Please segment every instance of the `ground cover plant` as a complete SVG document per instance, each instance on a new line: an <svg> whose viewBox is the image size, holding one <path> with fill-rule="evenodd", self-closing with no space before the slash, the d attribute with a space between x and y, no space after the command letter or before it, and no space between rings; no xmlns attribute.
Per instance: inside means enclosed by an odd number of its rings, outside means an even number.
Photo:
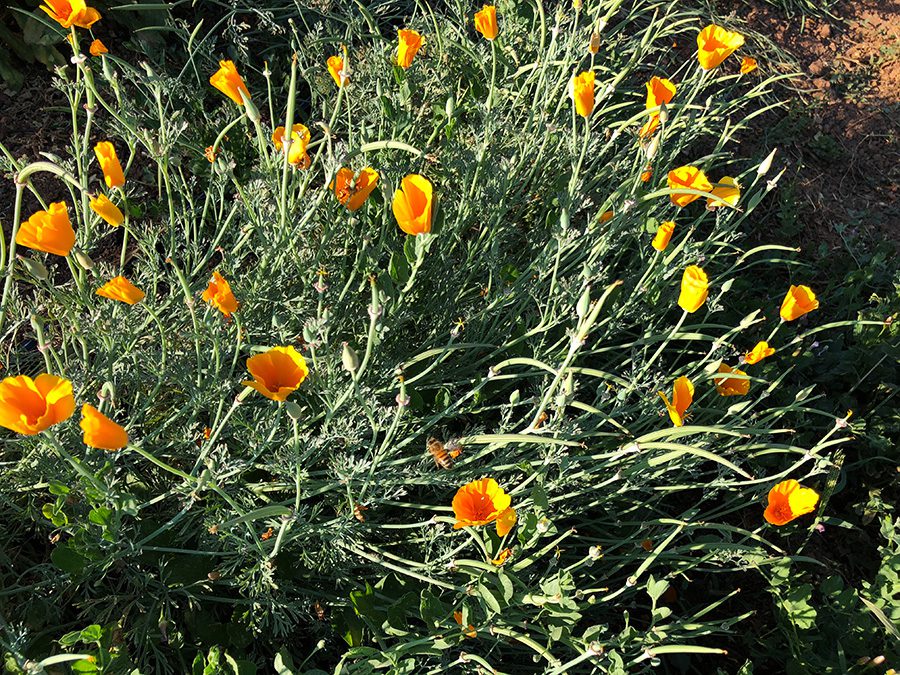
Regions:
<svg viewBox="0 0 900 675"><path fill-rule="evenodd" d="M840 284L810 285L821 278L780 241L746 244L784 169L774 148L746 157L735 139L773 103L772 88L783 76L761 68L737 24L684 3L634 2L451 4L349 3L202 5L204 23L175 12L167 61L133 58L104 37L102 14L87 6L56 0L34 13L72 55L57 79L71 109L71 142L38 158L3 154L15 188L11 224L3 223L0 309L3 539L0 639L11 672L555 672L883 672L896 661L899 542L889 506L874 492L860 524L835 514L847 464L895 473L889 449L864 454L847 445L855 434L890 438L829 399L814 373L821 344L853 334L874 353L896 338L896 327L876 315L822 320ZM831 570L817 552L866 524L880 538L863 579ZM748 584L773 610L743 600ZM34 186L38 176L52 179L51 196ZM870 406L890 408L891 390Z"/></svg>

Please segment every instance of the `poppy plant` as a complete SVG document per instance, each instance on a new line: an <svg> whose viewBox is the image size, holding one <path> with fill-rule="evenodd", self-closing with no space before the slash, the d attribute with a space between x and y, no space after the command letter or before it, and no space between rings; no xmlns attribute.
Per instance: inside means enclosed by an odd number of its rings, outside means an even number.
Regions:
<svg viewBox="0 0 900 675"><path fill-rule="evenodd" d="M44 4L39 7L64 28L78 27L88 29L102 17L96 9L87 6L84 0L44 0Z"/></svg>
<svg viewBox="0 0 900 675"><path fill-rule="evenodd" d="M330 187L334 192L339 202L351 211L357 211L365 202L377 185L379 178L378 172L369 167L362 169L357 177L351 168L342 167L338 171Z"/></svg>
<svg viewBox="0 0 900 675"><path fill-rule="evenodd" d="M714 378L715 385L718 392L721 396L747 395L749 389L749 379L745 379L747 374L743 371L736 368L732 368L723 363L719 365L718 372L723 375L733 375L744 376L743 378L727 377L718 377Z"/></svg>
<svg viewBox="0 0 900 675"><path fill-rule="evenodd" d="M759 362L775 353L775 349L770 347L766 341L761 341L756 344L752 350L743 355L743 362L748 365L753 365Z"/></svg>
<svg viewBox="0 0 900 675"><path fill-rule="evenodd" d="M410 174L403 178L401 188L396 190L392 202L392 210L401 230L410 235L416 236L431 231L431 227L433 199L433 185L424 177L417 174Z"/></svg>
<svg viewBox="0 0 900 675"><path fill-rule="evenodd" d="M288 157L288 162L293 165L301 169L305 169L309 167L311 161L307 153L307 147L311 138L311 134L306 126L300 123L292 125L291 142ZM279 126L274 131L272 135L273 142L277 151L282 151L284 146L285 126Z"/></svg>
<svg viewBox="0 0 900 675"><path fill-rule="evenodd" d="M646 83L647 96L646 99L646 110L652 110L662 105L670 103L674 97L676 92L676 85L667 79L658 77L654 77ZM646 138L652 135L658 127L660 122L660 116L658 112L654 112L640 130L639 134L641 138Z"/></svg>
<svg viewBox="0 0 900 675"><path fill-rule="evenodd" d="M206 289L202 295L202 299L220 311L226 318L231 316L232 313L237 310L239 304L232 292L230 285L226 279L216 269L213 274Z"/></svg>
<svg viewBox="0 0 900 675"><path fill-rule="evenodd" d="M495 522L498 535L502 537L506 536L515 524L517 519L516 511L511 506L511 497L499 485L493 478L483 478L469 483L459 488L452 501L452 505L456 519L454 529L479 526Z"/></svg>
<svg viewBox="0 0 900 675"><path fill-rule="evenodd" d="M498 29L496 9L494 5L484 5L482 9L474 14L474 21L476 30L480 33L488 40L494 40L498 34Z"/></svg>
<svg viewBox="0 0 900 675"><path fill-rule="evenodd" d="M668 172L668 186L671 191L670 198L671 202L677 206L684 207L699 198L699 194L678 191L680 187L705 192L712 192L713 186L702 170L693 166L683 166Z"/></svg>
<svg viewBox="0 0 900 675"><path fill-rule="evenodd" d="M711 191L714 196L707 198L707 208L712 211L719 207L728 206L735 207L740 197L740 187L735 179L729 176L725 176L719 180L717 184L713 186Z"/></svg>
<svg viewBox="0 0 900 675"><path fill-rule="evenodd" d="M689 313L693 313L703 306L708 296L708 278L703 269L695 265L686 268L683 274L678 304L683 310Z"/></svg>
<svg viewBox="0 0 900 675"><path fill-rule="evenodd" d="M764 512L764 519L771 524L778 526L784 525L803 515L813 512L818 504L819 496L813 489L801 486L797 481L790 479L777 484L768 492L768 504Z"/></svg>
<svg viewBox="0 0 900 675"><path fill-rule="evenodd" d="M698 58L701 68L708 70L715 68L719 65L730 55L744 44L744 36L736 32L729 31L722 27L712 24L704 28L697 36Z"/></svg>
<svg viewBox="0 0 900 675"><path fill-rule="evenodd" d="M658 251L663 252L667 247L673 234L675 223L674 221L664 221L659 225L656 233L651 243L652 247Z"/></svg>
<svg viewBox="0 0 900 675"><path fill-rule="evenodd" d="M469 624L467 629L463 631L465 636L468 638L473 638L477 637L477 632L472 624ZM462 627L463 613L460 611L454 611L453 615L456 622Z"/></svg>
<svg viewBox="0 0 900 675"><path fill-rule="evenodd" d="M124 216L121 210L105 195L101 193L89 201L90 208L106 222L110 225L115 227L121 225L124 221Z"/></svg>
<svg viewBox="0 0 900 675"><path fill-rule="evenodd" d="M104 180L109 188L122 187L125 183L125 179L121 165L117 156L115 148L111 142L107 141L103 141L96 144L94 149L95 153L104 175Z"/></svg>
<svg viewBox="0 0 900 675"><path fill-rule="evenodd" d="M497 557L491 560L491 563L496 566L503 566L512 554L512 550L507 547L500 552Z"/></svg>
<svg viewBox="0 0 900 675"><path fill-rule="evenodd" d="M678 377L673 386L673 392L671 404L664 392L660 391L657 393L662 399L672 422L677 427L682 427L687 416L686 411L693 401L694 387L691 381L686 376Z"/></svg>
<svg viewBox="0 0 900 675"><path fill-rule="evenodd" d="M811 288L803 285L797 286L791 285L782 304L780 311L781 319L786 322L794 320L818 308L819 302Z"/></svg>
<svg viewBox="0 0 900 675"><path fill-rule="evenodd" d="M740 71L741 74L748 74L752 72L757 69L758 65L757 60L751 57L743 57L741 64Z"/></svg>
<svg viewBox="0 0 900 675"><path fill-rule="evenodd" d="M100 411L88 404L84 404L82 408L82 418L80 425L83 432L83 442L89 447L111 451L119 450L128 445L128 435L125 429L104 415Z"/></svg>
<svg viewBox="0 0 900 675"><path fill-rule="evenodd" d="M47 211L41 210L36 212L26 221L21 224L16 235L16 243L24 247L65 257L69 254L75 242L75 234L70 221L66 204L62 202L55 202L50 204Z"/></svg>
<svg viewBox="0 0 900 675"><path fill-rule="evenodd" d="M35 435L69 418L74 413L75 403L71 382L63 378L44 373L37 376L34 380L24 375L6 378L0 382L0 426L22 435Z"/></svg>
<svg viewBox="0 0 900 675"><path fill-rule="evenodd" d="M241 94L248 100L251 98L248 90L233 61L229 60L222 60L219 62L220 68L209 79L210 84L240 106L244 106L244 99Z"/></svg>
<svg viewBox="0 0 900 675"><path fill-rule="evenodd" d="M594 107L595 93L595 75L593 71L586 71L573 77L570 86L570 92L574 102L577 113L585 118L590 116Z"/></svg>
<svg viewBox="0 0 900 675"><path fill-rule="evenodd" d="M252 377L253 381L244 381L243 384L256 390L264 396L274 401L285 401L291 393L297 390L307 376L309 372L305 359L292 345L285 347L275 347L247 359L246 366Z"/></svg>
<svg viewBox="0 0 900 675"><path fill-rule="evenodd" d="M398 29L398 43L397 64L405 70L410 67L415 57L423 42L422 36L414 30Z"/></svg>
<svg viewBox="0 0 900 675"><path fill-rule="evenodd" d="M327 68L339 88L343 85L346 80L347 79L342 77L341 73L344 67L344 62L342 57L338 55L333 55L327 59Z"/></svg>
<svg viewBox="0 0 900 675"><path fill-rule="evenodd" d="M117 276L96 290L96 294L102 297L125 303L131 305L138 303L145 297L145 293L139 289L123 276Z"/></svg>
<svg viewBox="0 0 900 675"><path fill-rule="evenodd" d="M92 41L89 47L89 53L93 56L99 56L108 53L108 50L102 41L98 39Z"/></svg>

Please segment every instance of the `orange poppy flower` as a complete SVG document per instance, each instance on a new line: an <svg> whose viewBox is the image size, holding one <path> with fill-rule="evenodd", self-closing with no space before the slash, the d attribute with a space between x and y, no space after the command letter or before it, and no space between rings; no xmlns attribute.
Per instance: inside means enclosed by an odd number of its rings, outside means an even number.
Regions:
<svg viewBox="0 0 900 675"><path fill-rule="evenodd" d="M694 387L690 380L686 376L678 377L673 386L673 393L671 404L663 391L657 393L662 399L672 422L677 427L683 426L686 416L686 411L693 401Z"/></svg>
<svg viewBox="0 0 900 675"><path fill-rule="evenodd" d="M415 57L423 42L422 36L417 31L400 29L398 32L398 43L397 64L405 70L410 67Z"/></svg>
<svg viewBox="0 0 900 675"><path fill-rule="evenodd" d="M210 84L240 106L244 106L244 100L241 95L242 91L247 100L251 98L248 90L233 61L229 60L222 60L219 62L220 68L209 79Z"/></svg>
<svg viewBox="0 0 900 675"><path fill-rule="evenodd" d="M599 219L599 223L603 224L608 222L613 219L615 214L613 210L607 210L600 215Z"/></svg>
<svg viewBox="0 0 900 675"><path fill-rule="evenodd" d="M595 96L595 75L593 71L586 71L573 77L570 86L570 93L573 99L577 113L586 118L590 116L594 108Z"/></svg>
<svg viewBox="0 0 900 675"><path fill-rule="evenodd" d="M125 179L121 165L117 156L115 148L111 142L103 141L96 144L94 149L95 153L104 175L105 182L109 188L122 187L125 183Z"/></svg>
<svg viewBox="0 0 900 675"><path fill-rule="evenodd" d="M517 517L515 510L511 506L511 497L491 478L483 478L469 483L461 487L453 498L452 505L457 520L453 529L485 525L495 521L498 535L502 537L508 533L516 523Z"/></svg>
<svg viewBox="0 0 900 675"><path fill-rule="evenodd" d="M96 294L103 297L128 304L133 305L141 301L145 297L145 293L139 289L123 276L117 276L96 290Z"/></svg>
<svg viewBox="0 0 900 675"><path fill-rule="evenodd" d="M68 216L67 205L63 202L55 202L50 204L47 211L37 211L26 221L21 224L16 235L16 243L21 246L61 256L68 256L75 242L75 234Z"/></svg>
<svg viewBox="0 0 900 675"><path fill-rule="evenodd" d="M288 159L289 163L301 169L305 169L309 167L311 161L307 153L307 148L311 138L311 134L306 126L300 123L292 125L291 141ZM272 135L273 142L277 151L282 151L285 132L285 126L278 126L274 131Z"/></svg>
<svg viewBox="0 0 900 675"><path fill-rule="evenodd" d="M811 288L803 285L799 286L791 285L782 304L780 311L780 316L783 321L792 321L818 308L819 302Z"/></svg>
<svg viewBox="0 0 900 675"><path fill-rule="evenodd" d="M108 50L102 41L98 39L92 41L89 47L89 53L93 56L97 56L108 53Z"/></svg>
<svg viewBox="0 0 900 675"><path fill-rule="evenodd" d="M647 96L646 97L646 109L649 110L671 102L675 95L677 90L676 85L667 79L654 76L646 83Z"/></svg>
<svg viewBox="0 0 900 675"><path fill-rule="evenodd" d="M377 185L379 178L378 172L369 167L362 169L357 177L352 169L343 167L338 170L335 179L330 186L334 192L339 202L351 211L357 211L365 202Z"/></svg>
<svg viewBox="0 0 900 675"><path fill-rule="evenodd" d="M658 251L663 252L667 247L673 234L675 223L674 221L664 221L659 225L656 233L651 243L652 247Z"/></svg>
<svg viewBox="0 0 900 675"><path fill-rule="evenodd" d="M716 377L714 380L717 391L722 396L746 395L749 390L749 379L729 377ZM719 365L718 372L722 374L746 376L746 373L736 368L732 368L723 363Z"/></svg>
<svg viewBox="0 0 900 675"><path fill-rule="evenodd" d="M207 288L201 296L203 300L222 312L225 317L230 317L233 312L237 310L239 304L232 292L230 285L226 279L217 271L214 271Z"/></svg>
<svg viewBox="0 0 900 675"><path fill-rule="evenodd" d="M64 28L78 27L88 29L102 17L96 9L87 6L84 0L44 0L44 4L40 8Z"/></svg>
<svg viewBox="0 0 900 675"><path fill-rule="evenodd" d="M653 135L659 126L660 122L660 115L654 112L641 128L638 133L641 139L648 138Z"/></svg>
<svg viewBox="0 0 900 675"><path fill-rule="evenodd" d="M498 567L504 565L507 560L508 560L512 553L512 549L507 547L500 552L497 557L491 560L492 564Z"/></svg>
<svg viewBox="0 0 900 675"><path fill-rule="evenodd" d="M735 207L740 197L740 187L735 179L729 176L725 176L718 181L711 191L714 196L707 198L707 209L712 210L726 205Z"/></svg>
<svg viewBox="0 0 900 675"><path fill-rule="evenodd" d="M118 450L128 445L128 435L125 429L111 420L89 404L84 404L82 408L82 419L79 425L83 431L83 442L89 447L111 451Z"/></svg>
<svg viewBox="0 0 900 675"><path fill-rule="evenodd" d="M596 55L599 51L601 43L601 37L599 32L595 31L591 35L588 48L588 51L592 54Z"/></svg>
<svg viewBox="0 0 900 675"><path fill-rule="evenodd" d="M343 85L341 73L344 67L344 62L342 57L338 55L334 55L327 59L327 68L339 88Z"/></svg>
<svg viewBox="0 0 900 675"><path fill-rule="evenodd" d="M770 348L766 341L759 341L751 351L746 353L743 357L743 362L749 365L753 365L774 354L776 350L774 348Z"/></svg>
<svg viewBox="0 0 900 675"><path fill-rule="evenodd" d="M419 174L411 174L403 178L401 188L395 191L392 203L392 209L399 226L406 233L414 236L430 232L432 223L433 187L429 180Z"/></svg>
<svg viewBox="0 0 900 675"><path fill-rule="evenodd" d="M474 14L474 21L476 30L489 40L493 40L497 37L498 33L497 15L495 6L489 5L484 5L482 9Z"/></svg>
<svg viewBox="0 0 900 675"><path fill-rule="evenodd" d="M753 71L757 69L758 65L757 60L751 57L743 57L741 64L740 71L741 74L748 74Z"/></svg>
<svg viewBox="0 0 900 675"><path fill-rule="evenodd" d="M293 346L271 348L267 351L248 358L246 364L253 380L241 382L246 386L251 387L269 399L277 401L285 401L289 395L298 389L300 385L306 378L309 372L305 359Z"/></svg>
<svg viewBox="0 0 900 675"><path fill-rule="evenodd" d="M775 485L768 493L768 504L764 512L764 517L768 523L778 526L782 526L801 516L814 511L820 496L812 489L801 486L796 480L786 480Z"/></svg>
<svg viewBox="0 0 900 675"><path fill-rule="evenodd" d="M706 192L711 192L713 187L702 170L693 166L683 166L668 172L668 188L673 191L670 195L671 202L680 207L684 207L699 198L699 194L687 193L678 191L679 187Z"/></svg>
<svg viewBox="0 0 900 675"><path fill-rule="evenodd" d="M646 183L650 181L652 177L653 173L652 167L648 166L641 174L640 178L642 182Z"/></svg>
<svg viewBox="0 0 900 675"><path fill-rule="evenodd" d="M693 264L684 270L678 304L682 309L689 313L693 313L703 306L708 296L708 278L703 269Z"/></svg>
<svg viewBox="0 0 900 675"><path fill-rule="evenodd" d="M468 629L463 632L467 638L473 638L477 637L477 632L472 624L468 624ZM463 615L461 611L454 611L453 615L456 622L462 627L462 621Z"/></svg>
<svg viewBox="0 0 900 675"><path fill-rule="evenodd" d="M741 34L729 31L719 26L711 24L698 33L697 39L698 51L698 60L703 70L709 70L718 66L730 55L744 44L744 38Z"/></svg>
<svg viewBox="0 0 900 675"><path fill-rule="evenodd" d="M40 374L34 380L24 375L4 379L0 384L0 426L22 435L35 435L69 418L74 413L75 403L71 382L63 378L48 374Z"/></svg>
<svg viewBox="0 0 900 675"><path fill-rule="evenodd" d="M102 218L106 222L110 225L115 227L121 225L124 221L124 216L120 209L105 195L101 193L89 201L90 208Z"/></svg>

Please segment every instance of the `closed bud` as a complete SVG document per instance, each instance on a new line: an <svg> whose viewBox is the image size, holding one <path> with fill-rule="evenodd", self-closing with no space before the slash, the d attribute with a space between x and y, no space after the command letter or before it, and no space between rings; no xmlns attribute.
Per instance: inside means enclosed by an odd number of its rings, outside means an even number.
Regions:
<svg viewBox="0 0 900 675"><path fill-rule="evenodd" d="M599 50L600 46L600 36L599 32L594 31L591 36L589 46L589 52L592 54L597 54Z"/></svg>
<svg viewBox="0 0 900 675"><path fill-rule="evenodd" d="M583 319L587 315L590 305L590 287L586 287L581 296L576 306L576 313L579 319Z"/></svg>
<svg viewBox="0 0 900 675"><path fill-rule="evenodd" d="M292 401L285 401L285 408L290 418L295 421L299 421L302 416L302 410L300 406L296 403Z"/></svg>
<svg viewBox="0 0 900 675"><path fill-rule="evenodd" d="M455 97L451 94L447 99L445 105L445 112L448 118L452 118L455 112Z"/></svg>
<svg viewBox="0 0 900 675"><path fill-rule="evenodd" d="M652 160L656 155L658 151L659 147L659 143L660 135L656 134L651 140L646 149L646 153L648 160Z"/></svg>
<svg viewBox="0 0 900 675"><path fill-rule="evenodd" d="M315 342L315 336L313 330L311 326L307 324L303 328L303 338L305 342L310 343Z"/></svg>
<svg viewBox="0 0 900 675"><path fill-rule="evenodd" d="M355 351L347 342L343 342L342 359L343 368L350 373L356 372L359 367L359 357Z"/></svg>
<svg viewBox="0 0 900 675"><path fill-rule="evenodd" d="M76 260L83 269L88 271L92 270L94 266L93 262L89 256L80 250L75 250L75 256Z"/></svg>
<svg viewBox="0 0 900 675"><path fill-rule="evenodd" d="M34 277L41 280L46 281L49 276L46 267L38 260L22 257L20 259L23 265L29 274Z"/></svg>
<svg viewBox="0 0 900 675"><path fill-rule="evenodd" d="M770 169L776 153L777 148L772 150L768 156L762 162L757 169L757 176L764 176Z"/></svg>
<svg viewBox="0 0 900 675"><path fill-rule="evenodd" d="M241 97L244 102L244 108L247 116L254 125L260 122L260 114L258 109L242 88L240 92Z"/></svg>
<svg viewBox="0 0 900 675"><path fill-rule="evenodd" d="M667 104L663 101L660 106L659 114L659 120L660 124L666 124L668 115L667 112Z"/></svg>

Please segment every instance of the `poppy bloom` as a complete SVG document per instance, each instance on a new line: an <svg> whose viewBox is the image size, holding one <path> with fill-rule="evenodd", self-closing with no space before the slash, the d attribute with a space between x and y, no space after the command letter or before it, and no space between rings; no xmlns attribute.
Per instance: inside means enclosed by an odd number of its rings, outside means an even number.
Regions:
<svg viewBox="0 0 900 675"><path fill-rule="evenodd" d="M744 38L741 34L729 31L719 26L711 24L698 33L697 39L698 51L698 60L703 70L709 70L718 66L730 55L744 44Z"/></svg>
<svg viewBox="0 0 900 675"><path fill-rule="evenodd" d="M145 293L135 286L123 276L117 276L96 290L96 294L103 297L128 304L133 305L139 302L145 297Z"/></svg>
<svg viewBox="0 0 900 675"><path fill-rule="evenodd" d="M573 77L570 87L570 93L573 99L577 113L586 118L590 116L593 110L594 106L595 75L593 71L586 71Z"/></svg>
<svg viewBox="0 0 900 675"><path fill-rule="evenodd" d="M674 230L675 222L673 221L665 221L660 224L654 237L651 243L652 247L658 251L662 252L667 248Z"/></svg>
<svg viewBox="0 0 900 675"><path fill-rule="evenodd" d="M351 168L342 167L338 171L330 187L334 192L339 202L351 211L356 211L362 206L376 186L379 179L379 173L370 167L363 168L357 177Z"/></svg>
<svg viewBox="0 0 900 675"><path fill-rule="evenodd" d="M693 313L703 306L708 296L708 278L703 269L695 265L686 268L683 275L678 305L684 310L689 313Z"/></svg>
<svg viewBox="0 0 900 675"><path fill-rule="evenodd" d="M468 628L463 632L467 638L473 638L477 637L477 632L472 624L469 624ZM453 615L456 622L462 627L462 623L463 615L461 611L454 611Z"/></svg>
<svg viewBox="0 0 900 675"><path fill-rule="evenodd" d="M37 211L26 221L21 224L16 235L16 244L36 250L67 257L75 243L75 233L70 222L66 204L62 202L50 203L48 211Z"/></svg>
<svg viewBox="0 0 900 675"><path fill-rule="evenodd" d="M716 377L714 380L717 391L722 396L746 395L749 390L749 380L747 379L728 377ZM746 373L736 368L732 368L723 363L719 365L718 372L721 374L746 376Z"/></svg>
<svg viewBox="0 0 900 675"><path fill-rule="evenodd" d="M615 214L613 210L607 210L600 215L599 220L601 224L609 222L613 219Z"/></svg>
<svg viewBox="0 0 900 675"><path fill-rule="evenodd" d="M89 404L84 404L82 408L82 419L79 425L83 431L83 442L89 447L111 451L118 450L128 445L128 435L124 428L111 420Z"/></svg>
<svg viewBox="0 0 900 675"><path fill-rule="evenodd" d="M75 403L71 382L63 378L48 374L40 374L34 380L24 375L4 379L0 384L0 426L22 435L35 435L69 418L74 413Z"/></svg>
<svg viewBox="0 0 900 675"><path fill-rule="evenodd" d="M646 83L647 96L645 109L650 110L671 102L676 92L676 87L672 82L664 78L654 77ZM639 132L640 138L646 138L652 135L656 130L660 122L659 112L652 114L648 120L642 127Z"/></svg>
<svg viewBox="0 0 900 675"><path fill-rule="evenodd" d="M671 404L663 391L658 393L665 405L671 420L676 427L682 427L686 416L686 412L693 400L694 386L687 377L683 376L676 379L673 388L673 394Z"/></svg>
<svg viewBox="0 0 900 675"><path fill-rule="evenodd" d="M784 525L801 516L814 511L820 496L812 489L801 486L797 481L790 479L777 484L768 492L768 505L763 514L768 523L778 526Z"/></svg>
<svg viewBox="0 0 900 675"><path fill-rule="evenodd" d="M73 26L88 29L102 17L96 9L87 6L84 0L44 0L44 4L40 8L64 28L69 28Z"/></svg>
<svg viewBox="0 0 900 675"><path fill-rule="evenodd" d="M504 565L512 553L511 549L507 547L500 552L497 557L491 560L492 564L498 567Z"/></svg>
<svg viewBox="0 0 900 675"><path fill-rule="evenodd" d="M743 57L741 64L740 71L741 74L748 74L753 71L757 69L758 65L757 60L751 57Z"/></svg>
<svg viewBox="0 0 900 675"><path fill-rule="evenodd" d="M109 188L122 187L125 183L125 179L122 168L116 153L115 147L108 141L103 141L96 144L94 149L95 153L104 175L105 182Z"/></svg>
<svg viewBox="0 0 900 675"><path fill-rule="evenodd" d="M285 347L274 347L263 353L255 355L247 359L247 368L254 380L241 382L246 386L251 387L269 399L277 401L285 401L289 395L298 389L300 385L307 377L309 371L304 358L292 345Z"/></svg>
<svg viewBox="0 0 900 675"><path fill-rule="evenodd" d="M494 40L498 34L498 28L496 10L495 6L491 5L484 5L482 9L474 14L474 19L476 30L489 40Z"/></svg>
<svg viewBox="0 0 900 675"><path fill-rule="evenodd" d="M305 169L309 167L311 161L307 153L307 147L311 138L311 134L306 126L300 123L292 125L291 141L288 158L289 163L301 169ZM280 126L275 129L272 135L273 142L277 151L282 151L285 132L285 127Z"/></svg>
<svg viewBox="0 0 900 675"><path fill-rule="evenodd" d="M751 351L746 353L743 357L743 362L749 365L753 365L759 362L775 353L775 349L770 347L766 341L759 341Z"/></svg>
<svg viewBox="0 0 900 675"><path fill-rule="evenodd" d="M216 270L214 271L207 288L202 295L202 299L222 312L225 317L230 317L232 312L236 311L239 304L232 292L230 285L226 279Z"/></svg>
<svg viewBox="0 0 900 675"><path fill-rule="evenodd" d="M107 197L101 193L90 200L90 208L111 226L120 226L124 221L124 216L120 209Z"/></svg>
<svg viewBox="0 0 900 675"><path fill-rule="evenodd" d="M648 166L641 174L640 178L643 183L649 182L652 177L653 173L652 167Z"/></svg>
<svg viewBox="0 0 900 675"><path fill-rule="evenodd" d="M250 94L243 80L239 74L233 61L229 60L220 60L220 69L211 76L209 81L211 85L227 96L239 106L243 106L244 102L241 93L249 100Z"/></svg>
<svg viewBox="0 0 900 675"><path fill-rule="evenodd" d="M108 53L108 50L101 40L95 38L92 42L89 47L89 53L93 56L97 56Z"/></svg>
<svg viewBox="0 0 900 675"><path fill-rule="evenodd" d="M410 174L403 178L401 188L395 191L392 203L392 209L399 226L403 232L414 236L431 231L432 210L433 202L433 185L424 177L417 174Z"/></svg>
<svg viewBox="0 0 900 675"><path fill-rule="evenodd" d="M686 206L700 197L700 195L678 191L679 187L706 192L711 192L713 187L703 171L693 166L683 166L668 172L668 188L673 191L670 195L671 202L680 207Z"/></svg>
<svg viewBox="0 0 900 675"><path fill-rule="evenodd" d="M423 40L422 36L416 31L400 29L398 32L398 43L397 64L404 69L409 68L422 44Z"/></svg>
<svg viewBox="0 0 900 675"><path fill-rule="evenodd" d="M740 197L740 187L733 177L727 176L720 179L711 191L714 197L707 198L707 209L712 210L727 205L733 207L736 205Z"/></svg>
<svg viewBox="0 0 900 675"><path fill-rule="evenodd" d="M498 536L504 537L511 530L517 519L516 512L511 506L511 497L491 478L483 478L469 483L461 487L453 498L452 505L457 520L453 529L485 525L492 522L496 522Z"/></svg>
<svg viewBox="0 0 900 675"><path fill-rule="evenodd" d="M598 31L593 31L589 43L588 51L592 54L596 55L599 51L600 45L600 35Z"/></svg>
<svg viewBox="0 0 900 675"><path fill-rule="evenodd" d="M342 78L341 73L344 67L344 62L342 57L338 55L334 55L327 59L327 67L329 72L335 81L338 87L343 86L344 78Z"/></svg>
<svg viewBox="0 0 900 675"><path fill-rule="evenodd" d="M782 304L780 311L780 316L783 321L792 321L818 308L819 303L814 292L808 287L803 285L799 286L791 285Z"/></svg>

